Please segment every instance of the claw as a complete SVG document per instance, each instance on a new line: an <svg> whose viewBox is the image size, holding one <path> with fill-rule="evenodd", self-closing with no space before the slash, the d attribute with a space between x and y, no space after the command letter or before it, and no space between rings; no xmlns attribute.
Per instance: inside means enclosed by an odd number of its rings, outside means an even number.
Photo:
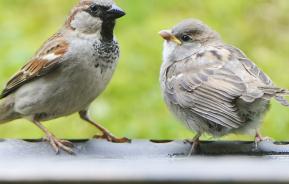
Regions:
<svg viewBox="0 0 289 184"><path fill-rule="evenodd" d="M73 155L74 154L75 154L72 148L74 147L73 143L70 142L65 140L60 140L55 137L52 135L48 135L47 138L47 140L51 145L56 153L57 154L61 153L60 152L60 150L62 150L68 153Z"/></svg>
<svg viewBox="0 0 289 184"><path fill-rule="evenodd" d="M258 132L260 131L257 131L255 137L255 149L257 150L258 149L258 145L260 142L267 141L273 142L274 140L272 138L268 137L262 137L260 133Z"/></svg>
<svg viewBox="0 0 289 184"><path fill-rule="evenodd" d="M131 143L131 140L125 137L121 138L114 137L113 135L106 133L108 134L98 135L94 136L94 138L99 139L105 139L110 142L117 143Z"/></svg>
<svg viewBox="0 0 289 184"><path fill-rule="evenodd" d="M274 140L270 137L266 137L260 136L262 135L258 132L257 131L255 138L255 143L258 143L264 141L272 141Z"/></svg>
<svg viewBox="0 0 289 184"><path fill-rule="evenodd" d="M62 143L64 145L71 148L74 148L74 144L72 142L65 140L60 140Z"/></svg>

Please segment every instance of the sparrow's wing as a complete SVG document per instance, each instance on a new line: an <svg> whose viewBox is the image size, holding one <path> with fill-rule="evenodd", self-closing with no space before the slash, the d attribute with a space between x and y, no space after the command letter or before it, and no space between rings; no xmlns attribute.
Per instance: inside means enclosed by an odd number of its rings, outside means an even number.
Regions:
<svg viewBox="0 0 289 184"><path fill-rule="evenodd" d="M166 98L169 98L173 103L178 105L182 108L222 126L230 128L237 128L246 121L239 114L239 110L236 104L236 100L246 94L247 94L247 88L242 79L231 70L232 66L228 65L235 63L236 58L233 58L228 50L224 49L213 49L211 50L205 50L188 59L175 63L169 67L166 74L168 79L166 85ZM258 98L261 94L250 92L251 97Z"/></svg>
<svg viewBox="0 0 289 184"><path fill-rule="evenodd" d="M264 98L272 99L270 98L274 97L280 103L285 106L289 106L289 102L283 97L289 95L289 90L281 88L276 87L272 81L269 76L268 76L256 65L248 59L246 55L239 49L229 45L225 47L236 55L238 59L242 64L247 71L251 76L260 80L262 84L259 88L260 89L264 92Z"/></svg>
<svg viewBox="0 0 289 184"><path fill-rule="evenodd" d="M256 65L251 61L248 58L245 54L244 52L243 52L239 49L235 47L228 45L226 45L225 48L229 50L232 54L234 54L237 58L242 64L248 72L248 73L256 78L257 78L266 86L273 86L273 83L269 76L268 76Z"/></svg>
<svg viewBox="0 0 289 184"><path fill-rule="evenodd" d="M12 93L23 85L32 80L36 79L45 75L53 71L58 67L60 66L62 60L61 59L63 56L68 50L68 45L63 38L59 35L55 35L47 41L41 48L37 53L35 57L30 60L25 66L10 79L1 95L0 94L0 99L5 97Z"/></svg>

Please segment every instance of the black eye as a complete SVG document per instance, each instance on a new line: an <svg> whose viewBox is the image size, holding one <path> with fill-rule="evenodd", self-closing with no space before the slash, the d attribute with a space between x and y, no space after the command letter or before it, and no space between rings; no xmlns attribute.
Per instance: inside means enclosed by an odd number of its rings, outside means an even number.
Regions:
<svg viewBox="0 0 289 184"><path fill-rule="evenodd" d="M98 6L95 4L94 4L90 6L90 11L93 12L97 12L98 10Z"/></svg>
<svg viewBox="0 0 289 184"><path fill-rule="evenodd" d="M192 40L191 36L187 35L183 35L181 38L182 41L187 42L191 40Z"/></svg>

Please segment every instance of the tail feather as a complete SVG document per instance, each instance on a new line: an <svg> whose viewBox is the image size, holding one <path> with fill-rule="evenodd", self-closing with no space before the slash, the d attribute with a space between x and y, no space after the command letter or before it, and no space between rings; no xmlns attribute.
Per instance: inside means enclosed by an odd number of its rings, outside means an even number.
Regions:
<svg viewBox="0 0 289 184"><path fill-rule="evenodd" d="M285 106L289 107L289 103L287 99L283 96L289 96L289 90L281 88L273 87L261 87L258 89L261 89L268 97L268 95L272 97L276 97L274 98L281 104Z"/></svg>
<svg viewBox="0 0 289 184"><path fill-rule="evenodd" d="M276 96L275 99L281 104L285 106L289 107L289 103L287 99L286 99L282 96Z"/></svg>
<svg viewBox="0 0 289 184"><path fill-rule="evenodd" d="M281 90L277 91L276 95L284 96L288 96L289 94L289 90L285 89L279 89Z"/></svg>
<svg viewBox="0 0 289 184"><path fill-rule="evenodd" d="M13 96L9 96L0 100L0 124L8 122L13 120L18 119L20 118L20 114L14 111L14 98Z"/></svg>
<svg viewBox="0 0 289 184"><path fill-rule="evenodd" d="M283 88L271 87L259 87L259 89L261 89L264 93L269 94L276 96L288 96L289 94L289 90Z"/></svg>

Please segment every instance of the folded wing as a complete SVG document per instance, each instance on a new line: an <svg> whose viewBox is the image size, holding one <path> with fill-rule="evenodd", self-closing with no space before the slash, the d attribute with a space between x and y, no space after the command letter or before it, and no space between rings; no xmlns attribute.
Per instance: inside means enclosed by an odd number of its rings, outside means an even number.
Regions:
<svg viewBox="0 0 289 184"><path fill-rule="evenodd" d="M264 89L258 88L264 86L271 87L272 83L269 77L268 77L249 60L245 61L246 57L240 57L239 53L223 47L221 48L213 48L202 51L194 56L185 60L180 61L168 68L167 74L168 78L166 86L166 96L174 103L191 112L222 126L229 128L238 128L247 121L240 115L236 100L243 100L244 102L251 103L260 98L268 99L273 96L269 94L268 95Z"/></svg>
<svg viewBox="0 0 289 184"><path fill-rule="evenodd" d="M26 65L9 80L5 88L0 96L0 99L6 97L25 84L30 81L38 78L44 76L53 71L60 66L61 62L61 60L65 54L68 50L68 43L59 35L54 35L51 39L46 42L41 49L37 52L36 56L29 61Z"/></svg>

